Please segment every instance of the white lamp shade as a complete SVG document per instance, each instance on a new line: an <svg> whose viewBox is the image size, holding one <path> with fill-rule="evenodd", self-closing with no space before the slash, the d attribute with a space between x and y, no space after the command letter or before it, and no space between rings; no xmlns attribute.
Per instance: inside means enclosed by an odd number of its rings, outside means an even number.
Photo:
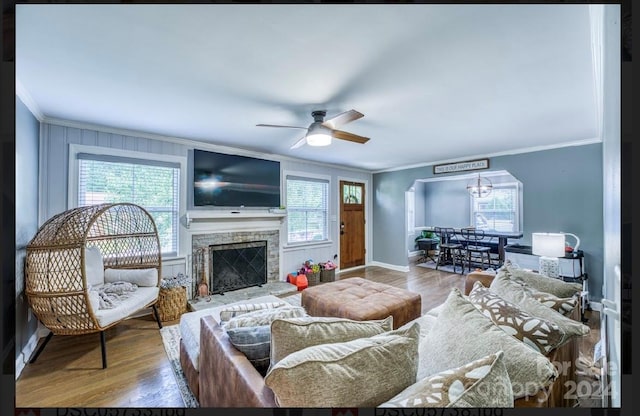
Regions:
<svg viewBox="0 0 640 416"><path fill-rule="evenodd" d="M565 233L532 233L532 254L545 257L565 257Z"/></svg>

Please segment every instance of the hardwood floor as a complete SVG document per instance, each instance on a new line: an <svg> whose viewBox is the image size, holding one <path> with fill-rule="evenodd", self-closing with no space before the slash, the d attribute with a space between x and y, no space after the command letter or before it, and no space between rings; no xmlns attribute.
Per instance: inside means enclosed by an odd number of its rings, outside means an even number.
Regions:
<svg viewBox="0 0 640 416"><path fill-rule="evenodd" d="M106 332L108 368L102 369L99 334L76 336L54 336L34 364L27 363L16 383L15 407L137 407L148 408L184 406L155 321L150 316L128 319ZM340 279L356 276L421 293L423 313L442 303L452 288L464 289L464 276L415 266L411 264L408 274L379 267L368 267L338 274L335 278ZM592 357L594 344L600 338L598 312L591 312L587 315L592 332L581 340L581 350L586 357ZM162 323L166 326L179 323L177 321ZM588 404L596 406L597 400Z"/></svg>

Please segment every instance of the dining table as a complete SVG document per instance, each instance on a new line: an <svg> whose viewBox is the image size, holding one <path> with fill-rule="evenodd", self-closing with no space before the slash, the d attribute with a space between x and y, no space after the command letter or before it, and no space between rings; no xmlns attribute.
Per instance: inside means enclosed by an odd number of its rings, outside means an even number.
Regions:
<svg viewBox="0 0 640 416"><path fill-rule="evenodd" d="M477 244L491 246L492 239L497 239L497 252L500 266L504 263L505 257L505 248L507 245L509 239L519 239L523 237L524 233L521 231L507 231L485 230L481 230L484 231L484 236L490 238L489 241L481 241ZM463 242L464 240L461 233L462 228L450 227L454 229L455 236L450 240L454 241ZM434 231L434 227L427 227L423 230L430 231Z"/></svg>

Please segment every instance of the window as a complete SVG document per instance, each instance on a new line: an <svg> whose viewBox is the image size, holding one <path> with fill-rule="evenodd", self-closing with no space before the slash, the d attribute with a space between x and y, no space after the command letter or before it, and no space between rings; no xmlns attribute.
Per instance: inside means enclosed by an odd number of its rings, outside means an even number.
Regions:
<svg viewBox="0 0 640 416"><path fill-rule="evenodd" d="M310 178L286 175L286 195L288 234L288 243L292 244L322 241L328 241L328 198L329 180Z"/></svg>
<svg viewBox="0 0 640 416"><path fill-rule="evenodd" d="M77 153L78 171L77 206L83 206L104 203L129 202L144 207L154 219L159 236L162 255L177 255L177 243L178 227L180 168L180 163L140 159L102 154Z"/></svg>
<svg viewBox="0 0 640 416"><path fill-rule="evenodd" d="M494 185L492 192L487 197L479 198L471 196L471 223L477 228L487 231L510 232L514 232L520 230L519 221L520 216L518 184L515 183L511 184L506 184Z"/></svg>

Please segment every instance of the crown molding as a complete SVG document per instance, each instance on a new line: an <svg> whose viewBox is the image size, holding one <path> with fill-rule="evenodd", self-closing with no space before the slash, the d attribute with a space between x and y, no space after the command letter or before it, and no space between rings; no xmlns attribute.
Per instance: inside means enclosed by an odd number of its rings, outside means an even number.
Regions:
<svg viewBox="0 0 640 416"><path fill-rule="evenodd" d="M31 95L18 78L16 76L15 81L15 93L36 118L41 122L46 118L35 101Z"/></svg>

